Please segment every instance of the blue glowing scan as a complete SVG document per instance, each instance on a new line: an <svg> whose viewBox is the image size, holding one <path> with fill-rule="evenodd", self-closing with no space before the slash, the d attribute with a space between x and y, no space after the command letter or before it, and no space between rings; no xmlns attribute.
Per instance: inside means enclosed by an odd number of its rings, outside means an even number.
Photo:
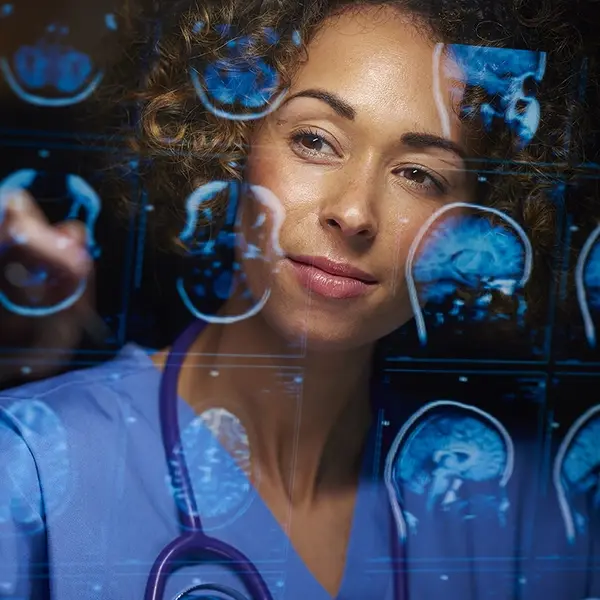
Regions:
<svg viewBox="0 0 600 600"><path fill-rule="evenodd" d="M215 181L200 187L193 192L186 202L187 219L184 229L180 232L179 241L193 260L192 272L177 279L177 289L185 305L193 316L209 322L231 323L256 315L264 306L270 295L270 287L260 291L256 299L247 286L244 267L250 261L258 261L267 264L273 273L277 269L278 261L284 254L279 245L279 232L285 218L285 213L282 204L272 192L264 187L233 182ZM208 300L224 301L233 297L239 300L235 314L222 315L206 313L201 306ZM224 225L215 233L213 227L215 216L212 205L219 195L227 198L227 212ZM224 260L233 250L234 261Z"/></svg>
<svg viewBox="0 0 600 600"><path fill-rule="evenodd" d="M564 521L566 536L570 543L575 542L576 538L588 532L589 520L600 513L600 404L587 410L572 426L561 443L554 462L553 477L560 510Z"/></svg>
<svg viewBox="0 0 600 600"><path fill-rule="evenodd" d="M252 469L250 447L246 431L239 419L233 413L221 408L214 408L204 412L192 421L182 432L181 445L174 452L182 452L187 465L196 503L197 511L203 522L205 530L219 528L236 519L246 511L254 497L254 489L250 482L252 477L257 478L257 471ZM183 510L187 510L183 504L185 500L181 482L177 477L177 466L174 461L174 477L167 476L168 487Z"/></svg>
<svg viewBox="0 0 600 600"><path fill-rule="evenodd" d="M532 266L532 245L523 230L513 219L495 209L467 203L451 203L438 210L425 222L412 243L406 263L406 279L420 342L424 346L428 340L424 314L432 316L435 324L440 325L451 320L458 322L473 322L510 317L490 310L494 294L500 293L506 296L514 296L519 302L518 317L522 317L526 308L524 302L516 295L529 280ZM491 223L490 216L499 217L504 223L500 225Z"/></svg>
<svg viewBox="0 0 600 600"><path fill-rule="evenodd" d="M46 517L53 514L64 505L69 486L70 460L66 432L57 415L43 402L32 400L20 400L10 406L0 421L0 480L4 483L0 488L0 534L3 524L12 522L31 527L34 534L35 528L42 525L40 518L42 509ZM31 457L31 449L27 446L44 447L44 458L41 464L33 465ZM42 474L49 493L44 496L44 504L42 508L38 480L38 468ZM40 498L40 505L35 504L34 498ZM14 435L17 430L21 436Z"/></svg>
<svg viewBox="0 0 600 600"><path fill-rule="evenodd" d="M596 329L593 316L600 311L600 225L589 236L582 249L576 265L575 274L575 283L578 302L583 320L585 335L590 347L595 349L597 342Z"/></svg>
<svg viewBox="0 0 600 600"><path fill-rule="evenodd" d="M514 464L514 447L510 435L499 421L487 413L475 407L449 400L441 400L427 404L406 421L395 438L386 459L384 477L400 537L403 541L410 534L419 535L419 518L405 506L408 493L418 498L422 508L421 514L444 513L451 518L467 520L492 513L503 526L509 503L504 489L512 475Z"/></svg>
<svg viewBox="0 0 600 600"><path fill-rule="evenodd" d="M463 84L482 88L490 98L477 109L485 127L489 131L496 120L504 121L511 131L515 134L518 141L517 145L521 150L532 140L539 126L541 111L539 102L535 96L535 91L543 78L546 66L546 53L526 50L454 44L448 45L438 44L434 53L434 75L437 83L435 87L436 101L445 126L445 133L449 133L449 116L446 111L440 80L443 74L451 80L456 78L456 67L461 71L459 76ZM472 106L461 106L462 115L472 115L476 109Z"/></svg>
<svg viewBox="0 0 600 600"><path fill-rule="evenodd" d="M4 266L3 278L5 282L0 293L0 303L8 310L18 315L32 317L42 317L62 311L73 305L83 295L88 281L84 278L66 298L61 298L48 305L45 300L50 289L61 284L57 275L44 265L3 260ZM75 219L82 216L87 230L87 250L94 259L100 255L100 249L96 243L95 230L101 207L100 199L97 193L80 175L66 174L63 179L64 193L70 204L69 212L65 215L65 219ZM32 169L21 169L11 174L0 182L0 228L4 221L6 209L10 203L19 201L19 193L31 187L37 179L45 176L45 172ZM15 247L29 243L21 231L7 231L8 241L0 249L0 259ZM68 252L69 239L59 239L56 244L64 244L60 248Z"/></svg>
<svg viewBox="0 0 600 600"><path fill-rule="evenodd" d="M222 118L245 121L262 118L279 106L287 93L287 89L281 89L279 77L274 66L269 65L264 56L257 55L253 50L253 40L247 36L236 36L231 26L221 26L216 28L224 40L227 56L198 68L191 67L190 76L198 96L207 110ZM277 44L280 38L276 31L267 27L263 32L264 41L271 45ZM194 31L199 33L205 25L198 22ZM298 45L300 41L298 36L294 35L292 39Z"/></svg>
<svg viewBox="0 0 600 600"><path fill-rule="evenodd" d="M81 32L74 31L67 21L59 17L50 19L36 38L29 39L0 58L0 68L6 82L15 95L23 101L40 107L63 107L73 105L85 100L96 90L104 76L92 52L81 47ZM23 1L17 0L13 3L5 3L0 9L0 21L2 26L11 26L12 19L24 19L30 16L24 13L29 9ZM107 33L114 32L118 27L114 13L105 13L102 21L92 26ZM23 26L23 21L12 25L19 31ZM98 33L94 30L87 38L88 42L90 37Z"/></svg>

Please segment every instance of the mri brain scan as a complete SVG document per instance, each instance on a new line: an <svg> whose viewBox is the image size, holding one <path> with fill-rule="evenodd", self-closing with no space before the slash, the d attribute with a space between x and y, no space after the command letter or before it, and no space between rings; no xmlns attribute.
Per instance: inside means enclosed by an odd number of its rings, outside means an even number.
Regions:
<svg viewBox="0 0 600 600"><path fill-rule="evenodd" d="M8 231L9 242L0 247L0 275L3 279L0 294L0 303L9 311L24 316L41 317L62 311L74 304L82 296L88 281L82 279L68 296L54 300L49 306L46 302L48 288L55 286L60 289L58 278L42 266L29 263L25 264L11 259L11 249L28 241L20 232ZM74 174L61 174L57 175L31 169L22 169L13 173L0 182L0 224L2 224L8 202L19 202L18 193L49 182L61 197L66 199L69 208L63 219L83 218L87 232L87 248L92 258L98 258L100 251L95 239L95 227L101 208L100 198L94 189L81 176Z"/></svg>
<svg viewBox="0 0 600 600"><path fill-rule="evenodd" d="M227 55L211 63L190 69L190 76L199 98L208 111L222 118L237 120L251 120L261 118L277 108L287 93L287 89L280 89L279 76L274 66L270 65L265 57L254 51L255 40L247 36L237 36L231 26L219 26L215 28L224 41ZM279 33L267 27L262 33L262 43L266 43L270 46L277 44L280 39ZM203 31L204 25L199 22L195 28L196 32ZM298 45L299 39L295 33L291 39Z"/></svg>
<svg viewBox="0 0 600 600"><path fill-rule="evenodd" d="M448 204L438 211L426 222L412 244L406 265L406 276L420 341L423 346L428 342L424 314L433 318L433 323L439 325L451 320L458 322L472 322L512 317L499 313L492 313L490 309L494 295L513 296L519 301L516 295L530 277L532 254L530 242L522 229L514 220L494 209L463 203ZM515 316L521 317L525 310L524 302L519 302ZM501 217L502 225L494 224L490 221L489 216ZM465 208L468 212L458 211Z"/></svg>
<svg viewBox="0 0 600 600"><path fill-rule="evenodd" d="M490 100L478 107L462 106L463 114L471 114L478 109L485 127L490 131L495 121L503 121L516 136L520 148L525 147L533 138L538 128L541 115L540 105L535 95L536 91L544 76L546 65L546 54L542 52L456 44L445 46L439 45L436 50L433 69L437 72L442 64L441 71L451 78L455 76L454 71L456 63L461 73L460 78L466 85L484 89ZM438 106L442 107L444 103L438 102Z"/></svg>
<svg viewBox="0 0 600 600"><path fill-rule="evenodd" d="M253 498L253 488L250 482L251 466L250 448L246 431L238 418L225 409L215 408L204 412L192 421L182 432L181 448L177 448L175 452L180 452L182 447L194 492L197 510L206 530L220 527L240 516L248 507ZM177 502L186 502L180 483L176 476L167 482ZM181 508L185 511L185 506L181 503Z"/></svg>
<svg viewBox="0 0 600 600"><path fill-rule="evenodd" d="M259 298L254 298L247 287L242 262L261 261L276 268L277 259L284 254L279 245L279 232L285 216L282 205L272 192L262 186L242 185L235 182L216 181L200 187L192 193L186 202L187 219L184 229L180 232L179 239L193 263L190 272L177 280L178 292L188 310L195 316L210 322L229 323L248 318L258 313L269 298L270 288L263 290ZM245 306L237 314L224 316L209 314L201 307L208 300L223 301L233 296L240 298ZM217 197L228 199L224 225L216 232L208 225L214 218L212 204ZM248 227L241 231L242 223L249 219L253 220ZM236 258L232 261L228 259L233 251Z"/></svg>
<svg viewBox="0 0 600 600"><path fill-rule="evenodd" d="M6 83L17 97L26 103L43 107L64 107L84 101L96 90L104 75L97 56L99 47L106 47L106 40L113 36L119 25L111 7L102 8L102 0L94 5L86 4L85 15L72 10L65 14L56 3L46 3L43 8L26 0L15 0L0 6L0 29L2 33L0 67Z"/></svg>
<svg viewBox="0 0 600 600"><path fill-rule="evenodd" d="M417 514L407 507L408 494L412 496L411 506L418 507L420 514L443 513L453 518L466 520L492 514L502 525L509 506L504 489L512 474L514 458L513 443L505 428L492 416L474 407L452 401L437 401L428 404L412 416L398 432L386 460L385 479L400 537L404 539L409 533L419 535L419 519Z"/></svg>
<svg viewBox="0 0 600 600"><path fill-rule="evenodd" d="M56 511L63 504L68 489L70 464L66 433L56 414L42 402L25 400L13 403L7 411L9 417L0 421L0 454L3 458L0 468L5 471L2 480L8 482L8 487L0 488L0 533L3 523L13 521L25 526L35 526L39 519L41 507L32 505L31 499L40 496L39 491L36 492L38 474L31 463L31 451L26 444L38 446L42 443L45 449L43 465L40 465L47 484L52 493L45 495L43 511L47 516ZM25 443L17 441L11 421L16 422Z"/></svg>
<svg viewBox="0 0 600 600"><path fill-rule="evenodd" d="M572 543L579 537L588 533L589 519L600 511L600 406L595 406L589 410L575 422L563 440L556 457L554 467L554 483L563 520L567 539Z"/></svg>
<svg viewBox="0 0 600 600"><path fill-rule="evenodd" d="M596 348L597 344L596 328L594 318L600 310L600 225L591 233L582 249L576 266L575 279L578 302L583 320L585 335L590 347Z"/></svg>

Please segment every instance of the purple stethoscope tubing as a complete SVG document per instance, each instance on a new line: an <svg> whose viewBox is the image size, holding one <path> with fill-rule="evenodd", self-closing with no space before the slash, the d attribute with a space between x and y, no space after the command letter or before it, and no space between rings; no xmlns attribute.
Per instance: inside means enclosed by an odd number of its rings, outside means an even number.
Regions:
<svg viewBox="0 0 600 600"><path fill-rule="evenodd" d="M255 565L242 553L230 545L215 538L207 536L203 530L201 518L198 512L189 473L183 453L179 448L181 437L178 419L177 387L180 370L187 352L191 345L205 326L205 322L198 320L188 326L174 343L168 355L160 382L159 401L159 410L162 436L165 453L171 476L176 472L181 491L181 496L185 506L185 510L178 506L180 524L183 530L182 534L163 548L152 566L145 589L144 600L163 600L168 577L175 568L177 563L197 554L228 562L251 594L247 597L233 589L219 584L201 584L188 589L176 598L180 598L194 591L208 591L219 592L234 600L273 600L271 593Z"/></svg>
<svg viewBox="0 0 600 600"><path fill-rule="evenodd" d="M178 561L183 562L186 557L199 554L229 562L251 595L246 596L230 587L217 584L199 584L189 588L177 596L175 600L179 600L189 593L204 591L220 592L233 600L274 600L267 585L254 564L242 553L230 545L205 534L197 508L194 493L183 453L179 447L181 439L178 417L177 393L179 374L187 352L206 324L203 320L196 320L176 339L167 357L160 383L159 398L159 413L164 450L171 477L176 471L185 510L177 505L182 534L163 548L152 566L145 589L144 600L163 600L168 577L176 567ZM401 561L404 565L403 544L396 535L392 535L392 562L395 569L393 600L406 600L407 596L406 579L399 570Z"/></svg>

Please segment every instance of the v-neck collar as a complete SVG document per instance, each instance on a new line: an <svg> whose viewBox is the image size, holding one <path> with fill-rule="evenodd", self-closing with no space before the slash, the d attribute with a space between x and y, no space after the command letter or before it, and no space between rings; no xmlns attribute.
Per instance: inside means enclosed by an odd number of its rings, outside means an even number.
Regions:
<svg viewBox="0 0 600 600"><path fill-rule="evenodd" d="M293 546L286 532L245 474L239 469L239 474L252 489L252 501L241 518L234 520L213 533L247 554L261 572L264 568L284 571L285 583L278 596L281 600L350 600L357 598L374 597L383 598L389 587L388 577L368 575L370 559L389 554L393 524L390 517L389 504L383 483L374 477L374 460L377 425L375 421L367 438L352 519L351 530L347 546L343 574L338 594L334 597L326 590L309 569ZM160 438L160 424L152 414L157 415L158 391L162 373L150 359L149 352L134 344L129 344L123 349L122 354L138 360L142 366L151 368L155 374L155 395L152 402L145 399L138 407L142 411L148 411L146 416ZM186 400L178 396L178 414L181 433L200 417ZM205 427L210 439L223 455L224 461L235 461L210 429ZM256 533L265 536L265 552L257 552ZM248 527L248 523L261 523L260 528ZM285 556L283 564L277 564Z"/></svg>

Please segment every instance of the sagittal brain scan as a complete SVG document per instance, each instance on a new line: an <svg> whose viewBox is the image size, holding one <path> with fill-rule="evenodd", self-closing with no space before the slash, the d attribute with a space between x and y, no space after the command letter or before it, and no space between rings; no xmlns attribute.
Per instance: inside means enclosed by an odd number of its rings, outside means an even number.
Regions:
<svg viewBox="0 0 600 600"><path fill-rule="evenodd" d="M522 148L531 142L538 128L541 116L541 108L536 96L536 91L544 76L546 65L546 56L545 52L455 44L445 46L439 44L434 55L434 74L440 70L440 63L443 65L441 71L451 78L455 76L452 65L457 65L461 73L460 77L464 84L485 90L489 100L476 107L468 105L462 107L463 114L468 115L477 110L487 130L491 130L496 122L504 122L516 137L518 147ZM438 106L444 113L443 102L439 101Z"/></svg>
<svg viewBox="0 0 600 600"><path fill-rule="evenodd" d="M251 467L251 456L247 433L239 419L233 413L221 408L214 408L204 412L192 421L182 432L181 447L175 449L176 453L183 450L195 496L197 509L205 530L219 528L239 517L248 507L253 498L253 488L250 483ZM181 503L185 501L181 481L169 477L167 482L177 502ZM187 509L181 504L182 511Z"/></svg>
<svg viewBox="0 0 600 600"><path fill-rule="evenodd" d="M577 297L583 321L585 334L588 343L591 348L597 348L597 337L595 321L600 310L600 226L593 230L582 248L576 267L575 278Z"/></svg>
<svg viewBox="0 0 600 600"><path fill-rule="evenodd" d="M81 296L85 290L87 283L85 279L79 282L67 297L62 297L49 293L49 288L61 289L61 282L55 274L35 262L24 263L13 257L14 250L20 245L28 242L20 231L8 231L8 240L0 249L0 276L3 281L0 293L0 304L9 311L19 315L33 317L42 317L64 310L75 303ZM83 216L87 232L87 248L92 258L98 258L100 251L95 238L95 227L101 208L100 197L88 182L79 175L71 173L63 174L53 174L32 169L20 169L7 176L0 184L0 223L1 225L9 202L19 202L19 192L23 190L31 191L34 197L38 197L35 192L37 186L51 185L58 195L67 199L69 209L63 219L75 219ZM56 243L68 244L68 240L62 240ZM65 244L64 251L69 250ZM50 296L52 301L47 303Z"/></svg>
<svg viewBox="0 0 600 600"><path fill-rule="evenodd" d="M94 5L86 3L84 14L72 9L67 12L55 2L49 2L42 5L25 0L15 0L0 6L0 30L2 37L0 44L0 67L6 83L17 97L24 102L41 107L65 107L84 101L96 90L105 75L98 57L99 46L104 48L119 26L112 7L102 0Z"/></svg>
<svg viewBox="0 0 600 600"><path fill-rule="evenodd" d="M217 33L223 38L226 55L211 63L196 66L192 65L190 69L191 80L200 99L207 110L220 117L235 120L251 120L261 118L278 107L287 93L287 89L281 89L278 73L267 58L254 50L256 42L272 46L276 45L280 40L280 35L272 29L266 27L262 32L262 40L257 40L247 36L236 35L234 28L228 25L215 27ZM197 23L195 29L196 33L204 31L204 23ZM299 44L299 34L295 33L291 36L294 43Z"/></svg>
<svg viewBox="0 0 600 600"><path fill-rule="evenodd" d="M195 316L210 322L231 323L253 316L260 311L270 296L270 288L266 287L255 299L246 283L245 272L241 265L253 261L260 261L275 268L276 260L284 254L279 245L279 232L285 217L283 206L274 194L265 187L221 181L215 181L200 187L194 191L186 201L187 218L184 229L180 232L179 240L192 260L191 269L177 281L178 292L188 310ZM224 316L207 313L203 307L209 299L223 301L231 297L239 298L242 307L237 313ZM217 198L226 199L227 209L223 225L216 231L209 225L216 215L212 206Z"/></svg>
<svg viewBox="0 0 600 600"><path fill-rule="evenodd" d="M554 464L553 478L567 538L572 544L578 536L588 534L589 518L584 515L598 515L600 511L600 404L588 410L571 426L558 451Z"/></svg>
<svg viewBox="0 0 600 600"><path fill-rule="evenodd" d="M418 535L420 524L418 516L408 508L407 495L417 498L418 512L428 518L434 513L444 512L452 519L466 520L492 516L502 525L509 505L504 489L513 472L514 452L511 437L501 423L491 415L475 407L453 401L441 400L428 404L412 416L400 429L387 456L384 475L400 537L404 539L410 534ZM481 493L474 493L470 486L481 487Z"/></svg>
<svg viewBox="0 0 600 600"><path fill-rule="evenodd" d="M429 317L430 327L439 327L449 322L465 324L504 319L516 319L517 323L523 318L526 307L519 293L530 277L532 260L531 244L523 230L515 221L497 210L465 203L453 203L441 208L425 223L412 244L406 265L406 277L416 322L420 344L427 344L428 334L425 316ZM509 297L515 301L511 306L512 313L493 310L493 302L496 296ZM491 218L499 220L500 224L492 223Z"/></svg>
<svg viewBox="0 0 600 600"><path fill-rule="evenodd" d="M0 453L4 459L0 466L5 472L2 477L9 485L0 489L0 536L3 523L16 522L26 527L31 527L34 534L36 527L41 526L40 516L42 509L46 516L53 515L64 503L69 486L70 459L65 430L57 416L49 407L40 401L30 400L21 400L11 405L0 421ZM52 492L45 496L45 503L43 507L32 504L31 499L41 495L36 490L38 474L36 467L31 461L31 451L26 444L41 444L47 449L42 469ZM22 439L14 434L17 427Z"/></svg>

